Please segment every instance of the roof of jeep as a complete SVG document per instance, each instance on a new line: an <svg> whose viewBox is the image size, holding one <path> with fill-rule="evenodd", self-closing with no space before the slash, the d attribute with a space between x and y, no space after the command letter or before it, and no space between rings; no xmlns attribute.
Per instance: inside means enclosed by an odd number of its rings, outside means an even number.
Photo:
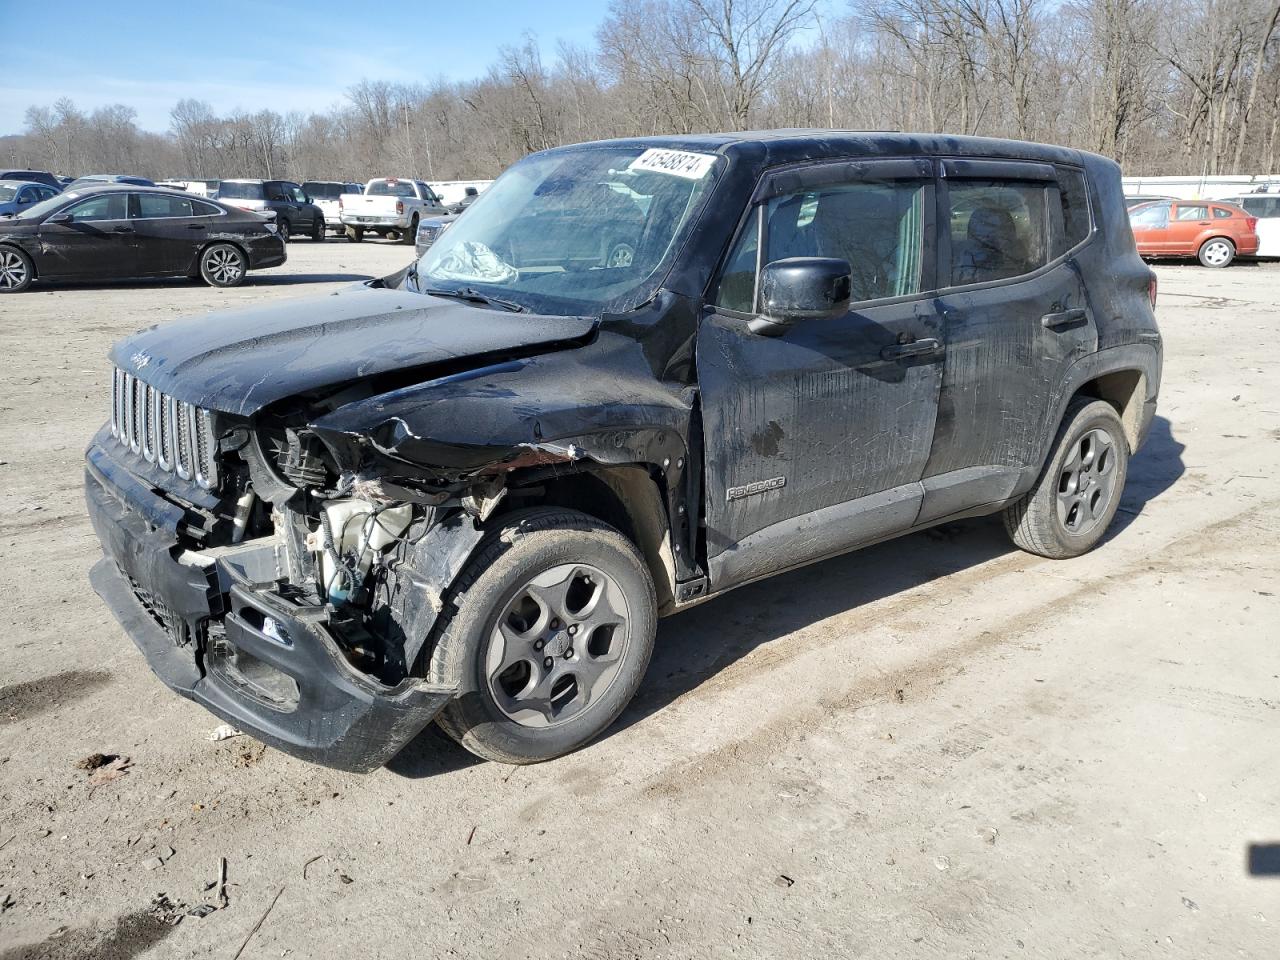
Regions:
<svg viewBox="0 0 1280 960"><path fill-rule="evenodd" d="M1079 151L1058 146L1007 139L934 134L822 129L778 129L729 133L674 135L612 140L575 146L618 146L661 147L720 153L731 156L737 154L758 156L763 153L767 165L832 158L916 155L981 157L1078 163L1087 155Z"/></svg>

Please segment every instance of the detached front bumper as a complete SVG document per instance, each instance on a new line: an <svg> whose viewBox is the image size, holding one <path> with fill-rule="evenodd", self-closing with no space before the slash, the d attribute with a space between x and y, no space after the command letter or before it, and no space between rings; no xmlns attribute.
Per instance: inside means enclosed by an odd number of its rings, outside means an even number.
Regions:
<svg viewBox="0 0 1280 960"><path fill-rule="evenodd" d="M168 687L264 742L306 760L353 772L368 772L384 764L424 729L455 692L411 677L390 688L350 665L325 626L327 611L288 600L270 583L252 583L243 569L221 559L207 565L179 562L178 526L184 519L184 508L155 494L95 443L86 454L86 497L90 518L106 554L90 573L91 584L138 646L153 671Z"/></svg>

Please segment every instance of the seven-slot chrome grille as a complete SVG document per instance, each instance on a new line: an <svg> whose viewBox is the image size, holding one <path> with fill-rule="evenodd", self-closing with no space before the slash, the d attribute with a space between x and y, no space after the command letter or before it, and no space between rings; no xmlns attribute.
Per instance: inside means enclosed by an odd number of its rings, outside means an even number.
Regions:
<svg viewBox="0 0 1280 960"><path fill-rule="evenodd" d="M135 454L184 480L196 482L201 488L212 489L218 486L216 446L210 412L165 395L128 372L117 368L114 372L112 390L111 433L121 444Z"/></svg>

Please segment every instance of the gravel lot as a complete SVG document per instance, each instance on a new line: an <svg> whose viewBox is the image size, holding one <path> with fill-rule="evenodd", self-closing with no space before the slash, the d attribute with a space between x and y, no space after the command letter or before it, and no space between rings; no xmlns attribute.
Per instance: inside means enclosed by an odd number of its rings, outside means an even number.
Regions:
<svg viewBox="0 0 1280 960"><path fill-rule="evenodd" d="M1167 364L1159 420L1134 464L1111 540L1080 560L1056 563L1013 551L996 520L973 521L887 544L775 579L665 621L642 694L607 738L560 762L519 769L478 762L432 731L383 770L363 778L309 766L243 737L210 743L215 718L165 690L89 588L85 574L100 553L80 502L80 451L107 413L109 343L169 317L263 299L313 295L403 266L412 251L386 243L294 242L287 267L252 276L245 288L221 292L185 282L66 288L0 299L0 899L0 957L231 957L250 934L244 956L623 957L1274 957L1280 938L1280 878L1248 875L1249 844L1280 842L1280 459L1280 372L1271 347L1280 313L1280 265L1159 268ZM95 786L76 762L95 752L130 757L127 774ZM221 857L226 859L229 906L170 926L156 915L213 904Z"/></svg>

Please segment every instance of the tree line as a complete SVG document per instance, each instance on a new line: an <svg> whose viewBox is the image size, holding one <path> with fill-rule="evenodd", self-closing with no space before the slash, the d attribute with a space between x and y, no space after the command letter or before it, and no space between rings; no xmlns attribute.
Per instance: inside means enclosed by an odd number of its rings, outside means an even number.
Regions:
<svg viewBox="0 0 1280 960"><path fill-rule="evenodd" d="M491 177L528 152L567 143L622 136L789 127L899 130L1010 137L1063 144L1113 156L1132 174L1276 173L1280 142L1280 0L853 0L839 17L825 16L812 0L614 0L591 48L563 45L547 53L531 35L521 45L501 48L482 77L406 84L367 78L348 90L343 104L319 114L238 111L220 116L209 104L189 98L175 104L165 133L142 131L127 104L84 111L67 99L28 108L24 132L0 140L0 153L11 163L66 173L125 172L160 177L276 177L353 180L391 173L437 180Z"/></svg>

